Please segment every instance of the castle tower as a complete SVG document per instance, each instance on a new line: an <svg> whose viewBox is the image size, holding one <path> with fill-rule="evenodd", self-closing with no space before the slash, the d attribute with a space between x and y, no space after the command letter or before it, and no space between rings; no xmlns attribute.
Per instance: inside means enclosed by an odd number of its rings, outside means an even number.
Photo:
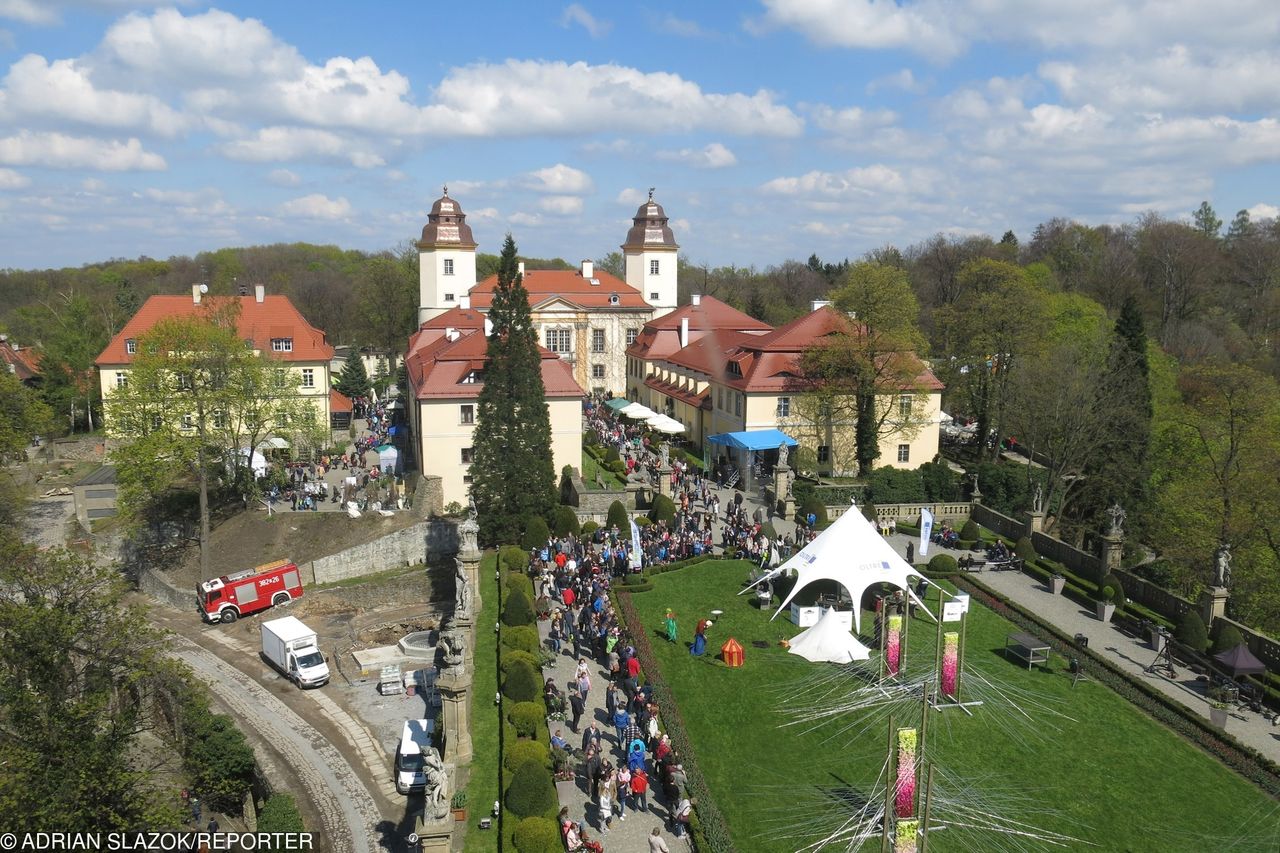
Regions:
<svg viewBox="0 0 1280 853"><path fill-rule="evenodd" d="M441 196L433 205L417 245L420 262L420 304L417 322L422 323L458 306L462 297L467 296L476 283L476 244L465 216L457 202L449 197L446 185Z"/></svg>
<svg viewBox="0 0 1280 853"><path fill-rule="evenodd" d="M677 265L678 245L668 224L668 218L660 204L654 201L651 187L648 201L640 206L622 246L625 264L625 282L637 290L654 309L654 319L677 308Z"/></svg>

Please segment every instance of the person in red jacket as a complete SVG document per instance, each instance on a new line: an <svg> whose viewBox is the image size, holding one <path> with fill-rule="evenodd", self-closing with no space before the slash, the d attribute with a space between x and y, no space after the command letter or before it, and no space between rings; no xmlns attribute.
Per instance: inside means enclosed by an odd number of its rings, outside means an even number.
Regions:
<svg viewBox="0 0 1280 853"><path fill-rule="evenodd" d="M647 794L649 782L645 769L641 767L631 772L630 786L632 797L632 810L642 812L647 811Z"/></svg>

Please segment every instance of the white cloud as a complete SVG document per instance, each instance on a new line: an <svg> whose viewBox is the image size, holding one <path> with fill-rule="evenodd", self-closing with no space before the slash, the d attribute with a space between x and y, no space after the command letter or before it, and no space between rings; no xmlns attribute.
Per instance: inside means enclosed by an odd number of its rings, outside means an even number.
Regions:
<svg viewBox="0 0 1280 853"><path fill-rule="evenodd" d="M106 182L96 178L87 178L81 182L81 188L85 191L91 193L101 192L107 188Z"/></svg>
<svg viewBox="0 0 1280 853"><path fill-rule="evenodd" d="M715 141L700 149L687 148L678 150L656 152L655 156L659 159L684 163L697 168L714 169L729 167L737 164L737 159L733 152L722 144Z"/></svg>
<svg viewBox="0 0 1280 853"><path fill-rule="evenodd" d="M811 115L816 126L834 134L862 133L872 129L894 124L898 117L891 109L865 109L858 107L851 107L843 109L835 109L826 105L805 105Z"/></svg>
<svg viewBox="0 0 1280 853"><path fill-rule="evenodd" d="M917 79L911 69L904 68L894 73L876 78L867 84L866 89L867 94L876 94L877 92L898 90L911 94L923 94L929 87L928 82Z"/></svg>
<svg viewBox="0 0 1280 853"><path fill-rule="evenodd" d="M695 21L683 19L671 14L666 14L658 23L657 27L660 32L686 38L706 38L715 35L705 29Z"/></svg>
<svg viewBox="0 0 1280 853"><path fill-rule="evenodd" d="M886 0L763 0L767 10L763 19L751 23L751 28L760 33L779 27L794 29L821 46L863 49L909 49L937 59L949 59L959 54L965 47L964 39L949 26L950 16L928 8L926 3L904 2L900 4Z"/></svg>
<svg viewBox="0 0 1280 853"><path fill-rule="evenodd" d="M528 188L543 192L563 194L588 193L593 189L592 179L587 173L562 163L532 172L526 176L525 184Z"/></svg>
<svg viewBox="0 0 1280 853"><path fill-rule="evenodd" d="M582 26L594 40L606 36L612 27L611 22L599 20L578 3L573 3L565 8L561 18L560 25L565 28L575 24Z"/></svg>
<svg viewBox="0 0 1280 853"><path fill-rule="evenodd" d="M635 188L625 188L618 193L616 200L617 203L630 206L635 205L637 206L647 200L647 193L641 189Z"/></svg>
<svg viewBox="0 0 1280 853"><path fill-rule="evenodd" d="M542 210L559 215L576 215L582 212L584 205L583 199L577 196L561 195L554 195L541 198L537 203Z"/></svg>
<svg viewBox="0 0 1280 853"><path fill-rule="evenodd" d="M766 182L761 188L767 192L788 196L851 197L887 192L897 193L907 188L901 172L884 165L874 165L863 168L854 168L840 172L812 171L798 177L779 177Z"/></svg>
<svg viewBox="0 0 1280 853"><path fill-rule="evenodd" d="M131 138L124 142L71 136L58 133L43 133L24 130L13 136L0 138L0 164L25 166L41 166L51 168L76 168L106 171L152 171L166 169L166 162L160 155L144 150L138 138Z"/></svg>
<svg viewBox="0 0 1280 853"><path fill-rule="evenodd" d="M10 169L0 168L0 190L11 190L24 188L30 185L31 181L28 177Z"/></svg>
<svg viewBox="0 0 1280 853"><path fill-rule="evenodd" d="M279 205L278 211L281 217L326 220L335 220L347 218L353 209L345 197L331 199L324 195L316 193L296 198Z"/></svg>
<svg viewBox="0 0 1280 853"><path fill-rule="evenodd" d="M536 227L542 224L542 217L535 214L530 214L523 212L519 212L512 214L509 218L509 222L514 225L519 225L532 227Z"/></svg>
<svg viewBox="0 0 1280 853"><path fill-rule="evenodd" d="M188 119L153 95L99 88L92 82L90 69L76 60L62 59L50 63L40 56L29 53L12 66L3 81L4 88L0 92L0 117L14 122L45 118L98 127L153 133L164 136L175 136L189 124Z"/></svg>
<svg viewBox="0 0 1280 853"><path fill-rule="evenodd" d="M1260 220L1280 218L1280 207L1261 202L1248 208L1247 209L1252 221L1256 222Z"/></svg>
<svg viewBox="0 0 1280 853"><path fill-rule="evenodd" d="M296 186L301 183L301 177L293 171L287 169L279 168L271 171L267 176L267 181L276 186L285 187L289 187Z"/></svg>
<svg viewBox="0 0 1280 853"><path fill-rule="evenodd" d="M0 0L0 18L14 19L28 24L45 25L56 23L60 20L56 7L46 0Z"/></svg>
<svg viewBox="0 0 1280 853"><path fill-rule="evenodd" d="M255 162L314 160L325 162L347 162L358 168L372 168L385 165L385 160L367 147L358 146L351 140L333 132L312 128L274 126L261 129L252 137L225 143L219 149L231 159Z"/></svg>

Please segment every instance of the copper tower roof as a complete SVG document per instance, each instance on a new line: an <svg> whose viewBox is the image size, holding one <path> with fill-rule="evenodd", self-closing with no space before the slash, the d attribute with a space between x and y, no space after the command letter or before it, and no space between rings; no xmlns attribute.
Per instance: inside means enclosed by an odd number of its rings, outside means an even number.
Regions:
<svg viewBox="0 0 1280 853"><path fill-rule="evenodd" d="M447 185L441 197L434 202L428 217L428 224L424 226L417 248L424 249L433 247L476 248L477 244L474 240L470 226L465 223L466 217L458 203L448 196Z"/></svg>
<svg viewBox="0 0 1280 853"><path fill-rule="evenodd" d="M679 249L668 223L668 219L661 205L653 200L653 190L651 187L648 200L639 207L621 249L660 248Z"/></svg>

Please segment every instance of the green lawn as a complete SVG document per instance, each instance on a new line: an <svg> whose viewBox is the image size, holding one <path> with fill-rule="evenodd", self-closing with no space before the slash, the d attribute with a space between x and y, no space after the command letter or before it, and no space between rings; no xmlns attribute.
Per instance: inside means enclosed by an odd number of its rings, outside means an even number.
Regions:
<svg viewBox="0 0 1280 853"><path fill-rule="evenodd" d="M584 449L582 453L582 466L581 471L584 484L587 490L592 491L600 490L596 483L596 474L602 472L606 489L615 489L625 487L625 480L607 469L602 468L598 462Z"/></svg>
<svg viewBox="0 0 1280 853"><path fill-rule="evenodd" d="M468 804L468 825L464 850L468 853L486 853L497 849L499 836L496 829L482 830L477 828L478 821L489 814L491 804L499 798L498 768L499 764L499 708L490 701L483 700L497 690L497 635L491 630L481 629L498 621L498 594L494 571L497 564L497 554L489 551L483 558L478 572L482 606L476 617L476 640L475 659L473 716L471 724L474 757L470 769L470 778L466 788Z"/></svg>
<svg viewBox="0 0 1280 853"><path fill-rule="evenodd" d="M1011 725L1012 714L993 703L975 709L973 718L954 708L931 714L928 753L937 766L992 806L1042 828L1080 838L1104 850L1171 851L1218 849L1244 825L1252 840L1231 850L1274 850L1280 837L1280 814L1275 803L1222 764L1155 722L1108 689L1086 680L1073 687L1063 661L1055 656L1048 671L1028 671L1002 657L1005 638L1014 626L976 604L966 627L968 665L1011 689L1030 691L1074 720L1036 713L1031 724ZM633 595L634 605L647 627L665 679L675 695L703 772L740 850L767 853L797 850L823 822L831 829L841 809L823 798L837 788L866 793L883 761L888 730L883 712L849 712L836 724L806 731L803 726L779 727L789 719L780 706L808 702L790 698L834 667L809 663L780 649L776 641L799 632L783 615L769 623L747 595L736 596L750 565L740 561L713 561L654 577L654 590ZM907 663L908 674L932 668L936 628L924 617L912 620ZM1018 849L1009 842L974 845L974 836L942 832L930 835L929 850ZM708 656L694 659L686 651L696 620L716 608L724 611L709 634ZM730 670L712 656L730 635L747 648L744 668ZM667 606L679 612L681 643L670 645L657 636ZM863 616L864 641L875 625L871 616ZM895 725L919 724L917 720L896 719ZM767 641L768 649L754 648L752 641Z"/></svg>

